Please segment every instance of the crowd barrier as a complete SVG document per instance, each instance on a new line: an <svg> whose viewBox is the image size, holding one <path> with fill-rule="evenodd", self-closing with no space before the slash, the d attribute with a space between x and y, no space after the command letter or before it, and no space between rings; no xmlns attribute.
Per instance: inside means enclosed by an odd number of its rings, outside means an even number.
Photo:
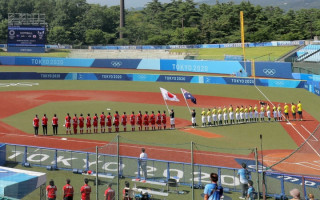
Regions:
<svg viewBox="0 0 320 200"><path fill-rule="evenodd" d="M219 184L232 191L241 191L240 181L237 175L238 168L231 168L216 166L198 164L194 164L193 172L191 167L191 163L177 162L163 160L147 159L148 180L160 183L165 183L171 177L177 177L182 185L192 186L192 174L194 174L194 184L201 189L205 184L210 183L209 174L214 172L220 175ZM27 163L33 166L37 166L49 168L76 171L81 171L96 170L96 154L92 152L76 151L30 146L6 144L6 161L24 164ZM301 176L284 174L277 173L269 170L265 172L265 181L267 194L273 196L289 195L290 188L298 188L305 193L319 194L320 178L316 177ZM140 178L139 157L119 156L119 176L117 176L117 155L103 154L99 153L98 162L98 168L100 175L106 175L109 177L123 177L136 179ZM241 162L246 162L249 170L251 171L251 179L256 183L258 176L261 176L261 171L256 172L256 160L248 160L236 159L240 166ZM259 163L258 169L264 167Z"/></svg>
<svg viewBox="0 0 320 200"><path fill-rule="evenodd" d="M67 58L30 57L0 57L0 65L43 66L52 66L75 67L85 67L106 68L129 69L141 69L165 71L195 72L202 73L227 74L236 74L239 72L247 72L247 76L251 76L251 62L227 61L218 61L196 60L179 60L157 59L89 59ZM255 75L261 77L280 78L284 78L288 79L292 78L292 70L291 63L281 62L255 62Z"/></svg>
<svg viewBox="0 0 320 200"><path fill-rule="evenodd" d="M152 82L172 82L189 83L212 84L220 84L243 85L247 85L252 86L255 84L258 86L274 87L289 88L305 88L305 81L298 80L276 79L248 78L230 77L208 76L194 76L172 75L166 75L144 74L122 74L100 73L48 73L26 72L0 72L0 80L101 80L124 81L129 81Z"/></svg>

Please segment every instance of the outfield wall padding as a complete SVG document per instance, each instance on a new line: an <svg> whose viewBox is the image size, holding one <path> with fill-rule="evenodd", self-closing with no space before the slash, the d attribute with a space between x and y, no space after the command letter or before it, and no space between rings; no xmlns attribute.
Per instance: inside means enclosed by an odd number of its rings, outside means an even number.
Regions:
<svg viewBox="0 0 320 200"><path fill-rule="evenodd" d="M0 166L4 166L6 161L6 144L1 144L0 142Z"/></svg>
<svg viewBox="0 0 320 200"><path fill-rule="evenodd" d="M248 76L251 76L251 62L229 61L195 60L181 60L159 59L91 59L69 58L60 58L38 57L0 57L0 65L37 66L78 67L112 68L121 69L141 69L152 70L169 71L192 72L203 73L226 74L237 74L241 71L243 72L247 71ZM281 78L292 79L292 68L291 63L281 62L255 62L255 75L259 77Z"/></svg>
<svg viewBox="0 0 320 200"><path fill-rule="evenodd" d="M26 72L0 72L0 80L101 80L124 81L129 81L152 82L172 82L189 83L212 84L220 84L243 85L254 85L254 78L225 77L211 76L194 76L172 75L166 75L144 74L122 74L100 73L48 73ZM294 88L305 88L305 81L298 80L276 79L256 79L256 85L261 86L271 87Z"/></svg>

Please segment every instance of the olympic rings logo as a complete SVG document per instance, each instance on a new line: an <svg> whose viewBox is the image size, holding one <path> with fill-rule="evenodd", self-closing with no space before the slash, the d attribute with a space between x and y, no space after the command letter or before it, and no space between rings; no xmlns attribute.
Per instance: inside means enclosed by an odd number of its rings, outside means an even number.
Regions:
<svg viewBox="0 0 320 200"><path fill-rule="evenodd" d="M122 62L120 61L112 61L111 64L113 67L120 67L122 64Z"/></svg>
<svg viewBox="0 0 320 200"><path fill-rule="evenodd" d="M37 86L40 84L38 83L26 82L23 82L19 83L0 83L0 87L28 87Z"/></svg>
<svg viewBox="0 0 320 200"><path fill-rule="evenodd" d="M263 69L263 73L267 74L265 75L270 75L271 76L275 74L276 74L276 70L274 69Z"/></svg>

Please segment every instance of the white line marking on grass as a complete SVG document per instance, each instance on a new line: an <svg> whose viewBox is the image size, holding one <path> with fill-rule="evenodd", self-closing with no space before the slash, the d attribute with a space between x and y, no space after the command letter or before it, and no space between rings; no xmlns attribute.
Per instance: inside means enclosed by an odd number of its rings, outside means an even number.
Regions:
<svg viewBox="0 0 320 200"><path fill-rule="evenodd" d="M301 125L301 127L305 129L315 140L315 141L319 141L308 129L307 130L305 126Z"/></svg>

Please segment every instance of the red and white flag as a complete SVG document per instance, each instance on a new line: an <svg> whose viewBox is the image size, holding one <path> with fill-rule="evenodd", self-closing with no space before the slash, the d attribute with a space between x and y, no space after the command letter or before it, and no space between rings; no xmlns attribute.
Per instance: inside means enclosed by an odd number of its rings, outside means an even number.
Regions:
<svg viewBox="0 0 320 200"><path fill-rule="evenodd" d="M175 101L180 101L177 97L177 96L171 93L165 89L164 88L160 88L162 95L164 99L164 100Z"/></svg>

